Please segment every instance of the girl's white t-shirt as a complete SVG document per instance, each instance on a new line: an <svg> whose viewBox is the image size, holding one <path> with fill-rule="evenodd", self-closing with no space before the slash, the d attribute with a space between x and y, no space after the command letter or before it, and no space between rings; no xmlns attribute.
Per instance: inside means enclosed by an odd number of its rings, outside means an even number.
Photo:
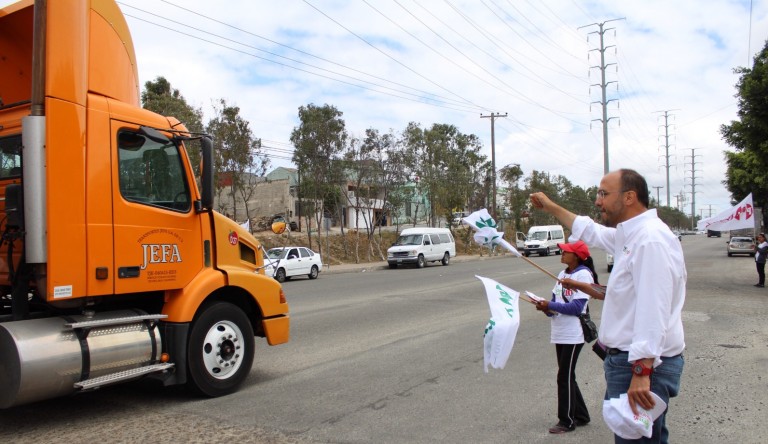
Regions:
<svg viewBox="0 0 768 444"><path fill-rule="evenodd" d="M551 343L560 344L577 344L584 343L583 331L578 317L559 313L556 313L551 319ZM582 313L586 313L589 295L577 290L564 289L558 281L553 290L556 302L566 303L564 296L570 301L574 299L583 299L587 300L583 308ZM558 279L569 278L581 282L594 283L593 277L589 269L582 267L572 274L567 273L564 269L558 275Z"/></svg>

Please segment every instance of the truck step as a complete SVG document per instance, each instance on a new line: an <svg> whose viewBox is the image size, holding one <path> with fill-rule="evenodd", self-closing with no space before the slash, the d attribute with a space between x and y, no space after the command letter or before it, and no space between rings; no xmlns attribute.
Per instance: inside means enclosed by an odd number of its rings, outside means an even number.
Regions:
<svg viewBox="0 0 768 444"><path fill-rule="evenodd" d="M152 373L165 371L175 366L171 363L160 363L119 372L98 377L81 381L74 384L75 389L90 390L115 383L129 380Z"/></svg>
<svg viewBox="0 0 768 444"><path fill-rule="evenodd" d="M84 321L65 323L64 327L73 329L88 328L100 327L114 325L120 325L134 323L149 320L157 320L167 318L167 315L161 314L148 314L146 315L140 315L116 318Z"/></svg>

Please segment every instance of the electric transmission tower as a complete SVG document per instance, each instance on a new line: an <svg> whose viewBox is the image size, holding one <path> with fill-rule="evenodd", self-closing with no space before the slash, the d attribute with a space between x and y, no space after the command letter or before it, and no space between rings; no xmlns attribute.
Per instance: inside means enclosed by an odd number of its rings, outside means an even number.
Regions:
<svg viewBox="0 0 768 444"><path fill-rule="evenodd" d="M691 175L690 180L691 192L690 190L691 198L691 209L692 229L696 229L696 225L695 200L695 193L696 177L694 173L702 171L696 169L696 164L701 162L696 162L696 157L701 157L701 155L696 155L695 152L696 148L692 148L690 158L690 173Z"/></svg>
<svg viewBox="0 0 768 444"><path fill-rule="evenodd" d="M669 131L670 124L669 123L670 112L676 110L665 110L663 111L655 111L658 113L663 113L664 121L663 128L664 126L664 137L665 141L664 144L665 152L664 159L665 157L666 177L666 186L667 191L666 195L667 199L667 207L670 207L670 177L669 173L670 167L670 156L669 152L670 144L669 140L670 136Z"/></svg>
<svg viewBox="0 0 768 444"><path fill-rule="evenodd" d="M606 81L606 68L617 63L606 63L605 58L605 52L608 48L615 47L615 45L605 45L604 36L605 32L611 30L615 30L615 28L604 28L605 23L622 20L626 18L617 18L598 23L582 26L576 29L580 29L594 26L598 26L598 31L593 31L588 34L599 34L599 48L590 51L598 51L600 54L600 65L590 66L590 71L595 68L599 69L601 74L601 83L589 85L592 86L599 86L601 90L601 100L591 103L600 103L602 110L602 117L599 119L593 119L593 121L598 121L602 122L603 138L604 164L604 174L609 173L608 133L608 122L612 119L618 117L608 117L607 112L607 104L618 99L607 99L606 88L609 83L617 83L617 81Z"/></svg>

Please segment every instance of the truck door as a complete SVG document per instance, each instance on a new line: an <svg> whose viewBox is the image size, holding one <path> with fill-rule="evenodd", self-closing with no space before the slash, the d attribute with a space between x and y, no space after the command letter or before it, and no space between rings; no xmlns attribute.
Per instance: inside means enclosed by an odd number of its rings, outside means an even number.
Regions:
<svg viewBox="0 0 768 444"><path fill-rule="evenodd" d="M190 177L182 151L170 140L155 140L140 132L138 126L115 120L111 124L112 139L114 144L112 172L113 178L114 250L115 294L183 288L202 269L203 260L201 217L193 211Z"/></svg>

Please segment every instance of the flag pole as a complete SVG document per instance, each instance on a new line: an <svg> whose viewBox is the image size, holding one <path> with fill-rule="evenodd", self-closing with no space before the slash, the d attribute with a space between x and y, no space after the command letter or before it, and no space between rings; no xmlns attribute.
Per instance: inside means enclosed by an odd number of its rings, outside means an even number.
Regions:
<svg viewBox="0 0 768 444"><path fill-rule="evenodd" d="M524 260L533 266L549 276L557 281L559 281L558 277L554 275L523 255L519 257Z"/></svg>

